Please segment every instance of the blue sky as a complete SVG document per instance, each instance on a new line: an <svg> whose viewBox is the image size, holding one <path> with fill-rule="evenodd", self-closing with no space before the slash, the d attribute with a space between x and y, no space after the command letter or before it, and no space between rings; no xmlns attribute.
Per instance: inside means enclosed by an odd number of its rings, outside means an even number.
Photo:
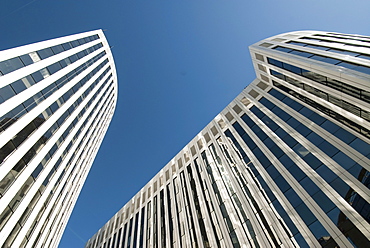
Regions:
<svg viewBox="0 0 370 248"><path fill-rule="evenodd" d="M314 0L247 1L235 0L104 0L2 0L0 11L0 23L1 29L0 50L76 33L102 28L112 48L118 74L119 98L114 118L83 188L60 244L60 248L81 247L101 227L143 186L242 90L255 76L247 46L260 40L280 33L306 29L370 35L370 1Z"/></svg>

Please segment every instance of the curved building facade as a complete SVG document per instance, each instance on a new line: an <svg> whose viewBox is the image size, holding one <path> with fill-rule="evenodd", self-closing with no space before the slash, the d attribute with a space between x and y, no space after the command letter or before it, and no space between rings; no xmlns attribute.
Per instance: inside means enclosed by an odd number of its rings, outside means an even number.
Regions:
<svg viewBox="0 0 370 248"><path fill-rule="evenodd" d="M370 247L370 177L370 37L317 31L302 31L283 34L266 39L251 46L250 51L257 78L249 85L187 145L87 242L86 248L198 247Z"/></svg>
<svg viewBox="0 0 370 248"><path fill-rule="evenodd" d="M0 247L57 247L63 232L94 159L112 118L117 100L117 78L113 58L105 36L101 29L32 44L3 51L0 51L0 207Z"/></svg>

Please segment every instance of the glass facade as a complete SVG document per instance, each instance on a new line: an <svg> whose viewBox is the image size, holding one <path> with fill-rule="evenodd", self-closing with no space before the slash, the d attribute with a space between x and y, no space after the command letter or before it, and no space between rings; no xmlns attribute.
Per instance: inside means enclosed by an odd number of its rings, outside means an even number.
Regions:
<svg viewBox="0 0 370 248"><path fill-rule="evenodd" d="M57 247L78 195L93 161L114 112L117 96L116 74L113 59L107 42L101 30L98 30L28 45L30 53L24 54L17 54L21 49L15 48L13 57L0 62L0 73L3 84L0 89L1 116L0 121L0 215L0 243L2 247Z"/></svg>
<svg viewBox="0 0 370 248"><path fill-rule="evenodd" d="M370 54L367 49L370 39L364 36L310 31L302 31L272 37L252 45L250 49L258 78L249 85L156 175L114 216L86 243L86 248L160 247L370 247L370 176L369 93L370 72L359 68L369 68L365 57ZM120 231L133 224L139 231L130 232L130 238ZM346 63L356 65L352 71L344 70ZM318 57L326 59L320 61L327 64L317 64ZM108 243L111 238L118 240L114 244ZM141 242L144 236L147 241Z"/></svg>

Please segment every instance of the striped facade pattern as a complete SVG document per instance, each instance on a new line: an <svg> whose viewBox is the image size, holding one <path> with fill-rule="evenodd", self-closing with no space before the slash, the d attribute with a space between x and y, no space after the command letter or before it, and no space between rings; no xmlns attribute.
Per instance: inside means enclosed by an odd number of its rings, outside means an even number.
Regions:
<svg viewBox="0 0 370 248"><path fill-rule="evenodd" d="M86 248L202 247L370 247L370 174L370 37L314 31L300 31L275 36L252 45L250 50L257 78L248 86L188 144L86 243Z"/></svg>
<svg viewBox="0 0 370 248"><path fill-rule="evenodd" d="M57 247L82 187L112 118L117 100L117 78L113 58L105 36L101 30L97 30L31 44L7 50L0 51L0 206L0 247Z"/></svg>

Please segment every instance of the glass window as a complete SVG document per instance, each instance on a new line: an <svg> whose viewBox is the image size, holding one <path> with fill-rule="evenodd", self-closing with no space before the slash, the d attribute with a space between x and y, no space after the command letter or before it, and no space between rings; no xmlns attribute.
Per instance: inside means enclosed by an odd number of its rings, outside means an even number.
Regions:
<svg viewBox="0 0 370 248"><path fill-rule="evenodd" d="M16 94L13 89L10 85L7 85L0 89L0 103L2 103L14 96Z"/></svg>
<svg viewBox="0 0 370 248"><path fill-rule="evenodd" d="M315 216L313 214L303 202L302 204L301 204L294 209L298 212L298 213L305 223L306 225L310 225L312 223L316 220L317 220Z"/></svg>
<svg viewBox="0 0 370 248"><path fill-rule="evenodd" d="M291 203L294 208L295 208L300 204L302 203L302 199L296 194L296 192L291 188L284 193L284 194L288 199L290 203Z"/></svg>
<svg viewBox="0 0 370 248"><path fill-rule="evenodd" d="M327 213L332 210L335 206L335 205L322 191L318 191L317 193L312 196L312 197L315 201L322 209L325 213Z"/></svg>
<svg viewBox="0 0 370 248"><path fill-rule="evenodd" d="M281 68L283 68L283 63L277 60L270 58L268 58L268 62L271 64Z"/></svg>
<svg viewBox="0 0 370 248"><path fill-rule="evenodd" d="M72 63L73 63L79 59L77 56L78 55L72 55L68 57L71 62Z"/></svg>
<svg viewBox="0 0 370 248"><path fill-rule="evenodd" d="M294 118L292 116L287 122L291 127L295 129L297 127L302 124Z"/></svg>
<svg viewBox="0 0 370 248"><path fill-rule="evenodd" d="M293 51L289 53L292 54L294 54L299 56L308 58L309 57L313 56L313 55L312 53L304 52L296 50Z"/></svg>
<svg viewBox="0 0 370 248"><path fill-rule="evenodd" d="M246 133L245 132L244 130L238 122L235 122L233 125L233 126L240 136L241 136Z"/></svg>
<svg viewBox="0 0 370 248"><path fill-rule="evenodd" d="M320 137L320 136L313 132L311 132L306 138L310 141L315 145L317 145L323 142L324 140L324 139Z"/></svg>
<svg viewBox="0 0 370 248"><path fill-rule="evenodd" d="M331 158L343 167L343 168L348 169L352 167L355 163L352 159L342 152L340 150L336 155Z"/></svg>
<svg viewBox="0 0 370 248"><path fill-rule="evenodd" d="M305 177L300 183L302 187L306 190L309 195L313 195L314 194L320 190L316 184L308 177Z"/></svg>
<svg viewBox="0 0 370 248"><path fill-rule="evenodd" d="M279 160L283 165L284 167L288 168L292 166L293 164L294 166L294 162L285 154L279 158Z"/></svg>
<svg viewBox="0 0 370 248"><path fill-rule="evenodd" d="M349 145L356 150L365 156L369 156L370 154L370 144L367 143L358 138L354 139Z"/></svg>
<svg viewBox="0 0 370 248"><path fill-rule="evenodd" d="M296 74L301 75L301 68L285 63L283 63L283 68L287 70Z"/></svg>
<svg viewBox="0 0 370 248"><path fill-rule="evenodd" d="M280 175L280 174L275 167L276 166L274 166L270 164L271 165L267 167L266 170L268 173L273 179Z"/></svg>
<svg viewBox="0 0 370 248"><path fill-rule="evenodd" d="M23 102L23 105L26 110L29 111L31 110L37 105L33 98L32 97Z"/></svg>
<svg viewBox="0 0 370 248"><path fill-rule="evenodd" d="M270 150L274 155L278 158L284 154L284 152L276 145L275 145L271 147Z"/></svg>
<svg viewBox="0 0 370 248"><path fill-rule="evenodd" d="M64 49L62 45L58 45L51 47L51 48L54 54L58 54L64 51Z"/></svg>
<svg viewBox="0 0 370 248"><path fill-rule="evenodd" d="M80 45L78 41L79 40L75 40L70 42L72 46L72 47L76 47Z"/></svg>
<svg viewBox="0 0 370 248"><path fill-rule="evenodd" d="M250 127L251 127L256 124L250 119L250 117L245 114L241 117L244 122Z"/></svg>
<svg viewBox="0 0 370 248"><path fill-rule="evenodd" d="M327 120L320 126L323 128L327 131L331 133L335 133L339 128L337 125L332 122L328 120Z"/></svg>
<svg viewBox="0 0 370 248"><path fill-rule="evenodd" d="M331 157L339 151L338 149L331 144L325 140L322 143L317 146L318 147L325 153L330 157Z"/></svg>
<svg viewBox="0 0 370 248"><path fill-rule="evenodd" d="M43 167L40 163L33 172L32 175L33 178L36 179L40 173L42 171Z"/></svg>
<svg viewBox="0 0 370 248"><path fill-rule="evenodd" d="M297 181L301 181L302 179L306 177L306 175L298 166L294 164L294 165L288 168L289 171Z"/></svg>
<svg viewBox="0 0 370 248"><path fill-rule="evenodd" d="M290 186L282 176L281 175L277 177L274 180L275 182L282 192L284 192L288 190L290 188L292 188Z"/></svg>
<svg viewBox="0 0 370 248"><path fill-rule="evenodd" d="M45 59L49 57L54 55L53 50L52 52L51 48L47 48L37 51L37 53L41 59Z"/></svg>
<svg viewBox="0 0 370 248"><path fill-rule="evenodd" d="M53 74L60 70L62 67L59 62L57 62L47 67L48 70L50 74Z"/></svg>
<svg viewBox="0 0 370 248"><path fill-rule="evenodd" d="M300 233L296 233L298 234L294 235L294 239L296 240L299 245L299 247L303 248L307 248L311 247L306 243L305 237L304 239L303 237Z"/></svg>
<svg viewBox="0 0 370 248"><path fill-rule="evenodd" d="M363 73L370 74L370 68L365 66L360 65L354 70L356 70Z"/></svg>
<svg viewBox="0 0 370 248"><path fill-rule="evenodd" d="M292 148L299 156L303 158L309 154L311 153L305 148L305 147L298 143L299 144L297 144Z"/></svg>
<svg viewBox="0 0 370 248"><path fill-rule="evenodd" d="M319 221L316 221L310 225L309 224L309 228L310 230L313 234L319 241L322 246L323 247L327 247L330 245L326 245L327 238L330 237L330 236L326 230ZM328 244L329 242L331 247L338 247L335 241L331 238L330 238L328 242ZM324 241L321 241L322 240Z"/></svg>
<svg viewBox="0 0 370 248"><path fill-rule="evenodd" d="M346 62L341 62L337 65L340 66L350 69L354 69L355 71L355 69L357 66L358 65Z"/></svg>
<svg viewBox="0 0 370 248"><path fill-rule="evenodd" d="M364 183L365 183L364 180L365 182L368 176L365 175L365 171L367 171L361 167L363 166L360 166L360 165L356 163L356 164L349 169L347 171L356 178L360 181Z"/></svg>
<svg viewBox="0 0 370 248"><path fill-rule="evenodd" d="M330 48L328 51L341 54L344 55L357 56L360 54L358 53L353 52L349 51L343 50L338 49Z"/></svg>
<svg viewBox="0 0 370 248"><path fill-rule="evenodd" d="M261 119L272 131L273 131L277 130L279 127L276 123L269 118L269 117L266 116Z"/></svg>
<svg viewBox="0 0 370 248"><path fill-rule="evenodd" d="M258 118L259 116L259 120L260 119L266 115L255 106L254 106L251 108L250 109Z"/></svg>
<svg viewBox="0 0 370 248"><path fill-rule="evenodd" d="M21 60L25 66L32 64L33 64L33 61L29 54L27 54L20 56L20 58Z"/></svg>
<svg viewBox="0 0 370 248"><path fill-rule="evenodd" d="M85 55L84 51L81 51L76 54L78 58L83 58L86 54Z"/></svg>
<svg viewBox="0 0 370 248"><path fill-rule="evenodd" d="M68 50L72 48L72 44L71 46L70 42L65 42L67 43L63 43L62 46L64 49L64 50Z"/></svg>
<svg viewBox="0 0 370 248"><path fill-rule="evenodd" d="M275 105L269 101L269 100L264 97L262 98L261 98L259 102L261 103L266 107L271 110Z"/></svg>
<svg viewBox="0 0 370 248"><path fill-rule="evenodd" d="M50 105L49 109L54 113L59 109L59 107L57 103L55 101L54 103Z"/></svg>
<svg viewBox="0 0 370 248"><path fill-rule="evenodd" d="M337 225L338 223L339 215L341 212L337 207L331 210L331 211L327 213L327 216Z"/></svg>
<svg viewBox="0 0 370 248"><path fill-rule="evenodd" d="M329 169L326 165L322 164L316 170L316 171L325 181L329 183L334 180L334 179L338 177L334 172Z"/></svg>
<svg viewBox="0 0 370 248"><path fill-rule="evenodd" d="M56 83L52 83L41 91L45 98L49 97L57 88L55 84Z"/></svg>
<svg viewBox="0 0 370 248"><path fill-rule="evenodd" d="M300 42L291 41L287 43L289 44L301 46L305 46L308 44Z"/></svg>
<svg viewBox="0 0 370 248"><path fill-rule="evenodd" d="M297 87L302 89L304 88L304 84L303 83L299 81L294 79L287 76L285 76L285 78L286 82L287 82Z"/></svg>
<svg viewBox="0 0 370 248"><path fill-rule="evenodd" d="M292 49L284 47L278 46L272 49L276 50L288 53L294 50L292 50Z"/></svg>
<svg viewBox="0 0 370 248"><path fill-rule="evenodd" d="M39 82L44 79L44 78L40 71L37 71L31 74L31 75L33 79L36 83Z"/></svg>
<svg viewBox="0 0 370 248"><path fill-rule="evenodd" d="M0 163L1 163L14 151L16 147L12 141L12 140L8 141L0 150ZM1 189L1 185L0 187Z"/></svg>
<svg viewBox="0 0 370 248"><path fill-rule="evenodd" d="M312 48L320 50L327 50L330 48L326 47L325 47L317 45L308 45L305 47Z"/></svg>
<svg viewBox="0 0 370 248"><path fill-rule="evenodd" d="M30 151L34 149L31 148L18 162L13 168L13 170L17 172L17 174L23 170L27 164L32 158L35 153L33 155Z"/></svg>
<svg viewBox="0 0 370 248"><path fill-rule="evenodd" d="M370 60L370 56L368 55L367 55L362 54L356 57L360 58Z"/></svg>
<svg viewBox="0 0 370 248"><path fill-rule="evenodd" d="M7 220L11 217L13 213L9 206L8 205L0 216L0 230L2 229L7 222ZM10 247L12 246L7 246Z"/></svg>
<svg viewBox="0 0 370 248"><path fill-rule="evenodd" d="M318 114L313 112L311 115L307 116L309 119L318 125L321 125L326 119Z"/></svg>
<svg viewBox="0 0 370 248"><path fill-rule="evenodd" d="M28 88L35 84L35 82L31 76L29 76L31 75L27 76L21 79L27 88Z"/></svg>
<svg viewBox="0 0 370 248"><path fill-rule="evenodd" d="M262 152L258 147L255 147L252 151L253 153L261 164L266 168L270 163L270 161L268 159Z"/></svg>
<svg viewBox="0 0 370 248"><path fill-rule="evenodd" d="M23 64L19 57L15 57L15 58L10 59L0 62L0 72L1 70L2 74L6 74L16 70L25 66Z"/></svg>
<svg viewBox="0 0 370 248"><path fill-rule="evenodd" d="M21 92L26 89L27 89L27 88L23 81L22 80L18 80L14 82L11 85L16 94L20 93Z"/></svg>
<svg viewBox="0 0 370 248"><path fill-rule="evenodd" d="M338 177L330 183L330 187L331 186L343 197L345 197L351 188L340 178ZM348 198L347 200L349 200Z"/></svg>
<svg viewBox="0 0 370 248"><path fill-rule="evenodd" d="M326 58L321 61L324 62L335 65L341 62L340 60L335 59L326 57Z"/></svg>
<svg viewBox="0 0 370 248"><path fill-rule="evenodd" d="M306 137L310 132L311 134L311 130L304 125L302 124L301 124L297 126L296 129L299 133Z"/></svg>
<svg viewBox="0 0 370 248"><path fill-rule="evenodd" d="M262 141L266 138L267 138L267 136L261 129L258 125L255 125L251 128L252 130Z"/></svg>

